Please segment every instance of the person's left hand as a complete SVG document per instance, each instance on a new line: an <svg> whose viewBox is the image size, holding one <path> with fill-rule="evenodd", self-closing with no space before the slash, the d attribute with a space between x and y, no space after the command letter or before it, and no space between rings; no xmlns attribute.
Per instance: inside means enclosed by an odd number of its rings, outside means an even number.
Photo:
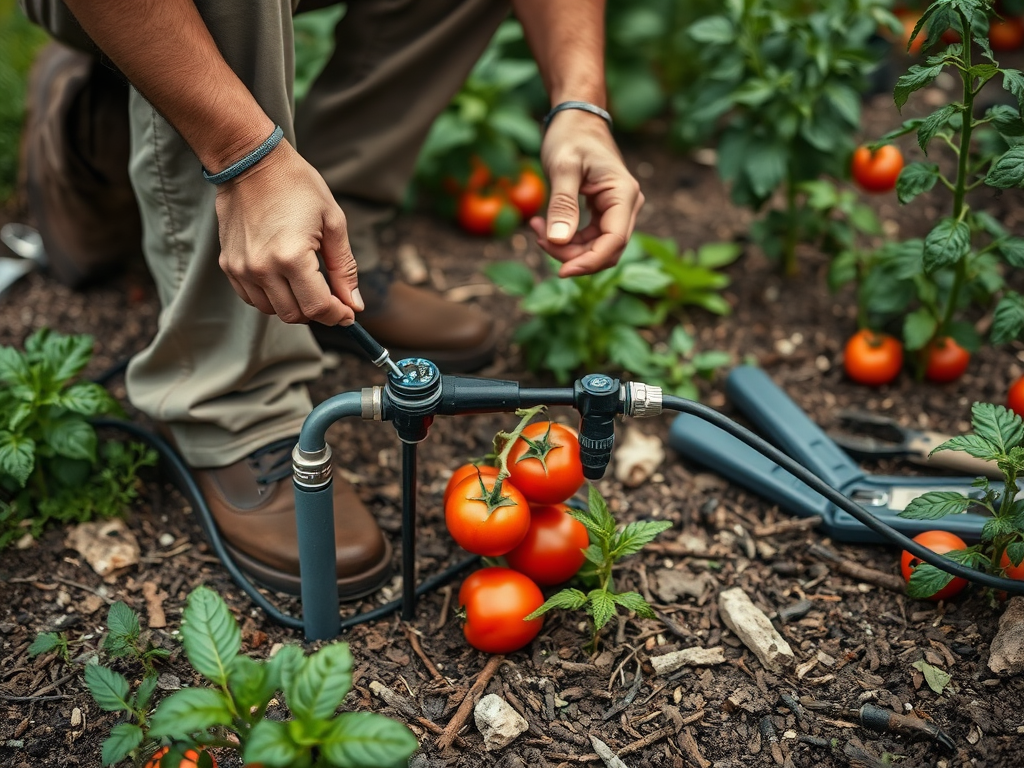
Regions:
<svg viewBox="0 0 1024 768"><path fill-rule="evenodd" d="M638 213L644 202L644 197L637 182L627 169L606 122L599 116L581 110L563 110L552 120L545 135L541 151L541 162L550 184L551 192L545 217L535 216L530 222L541 248L563 263L558 276L570 277L594 273L616 264L632 234ZM584 196L591 219L583 229L579 229L580 218L579 197Z"/></svg>

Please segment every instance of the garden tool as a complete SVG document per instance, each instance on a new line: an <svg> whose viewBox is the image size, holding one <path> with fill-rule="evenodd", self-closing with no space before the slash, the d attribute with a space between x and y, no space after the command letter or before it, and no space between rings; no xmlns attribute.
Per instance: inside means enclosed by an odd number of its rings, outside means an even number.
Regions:
<svg viewBox="0 0 1024 768"><path fill-rule="evenodd" d="M949 440L951 436L935 431L914 429L902 426L893 419L877 414L855 410L844 410L837 414L840 427L827 432L828 436L856 460L868 460L887 458L897 458L934 469L944 469L997 479L1004 477L996 463L975 458L962 452L946 451L930 454L934 449Z"/></svg>
<svg viewBox="0 0 1024 768"><path fill-rule="evenodd" d="M936 520L917 520L898 517L913 499L932 491L953 491L980 500L983 491L974 486L975 477L924 477L875 475L867 473L809 418L761 368L740 365L728 375L725 394L767 439L832 487L894 529L912 538L923 531L940 528L956 534L968 542L979 540L987 517L974 508ZM669 444L681 455L716 472L800 517L820 516L822 531L839 542L884 543L885 539L762 454L707 421L685 413L676 417L670 429Z"/></svg>
<svg viewBox="0 0 1024 768"><path fill-rule="evenodd" d="M17 258L13 258L0 256L0 298L16 282L35 268L46 266L45 252L38 232L28 226L16 223L9 223L0 228L0 239Z"/></svg>

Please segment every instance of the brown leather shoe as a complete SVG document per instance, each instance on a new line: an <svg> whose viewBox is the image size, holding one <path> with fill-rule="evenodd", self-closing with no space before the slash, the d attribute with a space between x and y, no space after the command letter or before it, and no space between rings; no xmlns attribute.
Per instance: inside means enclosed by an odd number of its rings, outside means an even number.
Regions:
<svg viewBox="0 0 1024 768"><path fill-rule="evenodd" d="M34 60L28 85L26 122L23 132L21 174L28 207L43 240L51 273L61 282L74 288L105 275L133 259L141 259L141 220L128 174L129 146L128 86L125 80L93 56L50 41Z"/></svg>
<svg viewBox="0 0 1024 768"><path fill-rule="evenodd" d="M356 317L359 322L378 342L388 349L393 360L417 356L431 360L444 372L471 372L486 365L495 357L496 335L492 318L474 307L450 302L433 292L391 280L383 270L371 270L360 274L359 287L367 309ZM363 354L343 329L312 323L311 328L323 349Z"/></svg>
<svg viewBox="0 0 1024 768"><path fill-rule="evenodd" d="M275 441L238 462L223 468L192 470L230 553L241 569L265 586L290 594L300 594L300 584L297 529L293 487L291 481L291 452L295 439ZM339 593L342 600L353 600L376 591L391 577L391 545L352 488L343 478L335 475L333 480L337 569Z"/></svg>

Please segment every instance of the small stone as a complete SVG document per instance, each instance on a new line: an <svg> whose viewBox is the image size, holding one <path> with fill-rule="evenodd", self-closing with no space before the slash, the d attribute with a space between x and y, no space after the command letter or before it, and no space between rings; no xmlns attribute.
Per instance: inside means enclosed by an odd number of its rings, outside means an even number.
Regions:
<svg viewBox="0 0 1024 768"><path fill-rule="evenodd" d="M1007 607L1000 620L998 630L990 645L989 669L995 673L1019 674L1024 672L1024 597L1016 596L1010 599Z"/></svg>
<svg viewBox="0 0 1024 768"><path fill-rule="evenodd" d="M516 739L529 728L527 721L501 697L495 694L488 694L481 699L474 708L474 717L477 727L483 736L485 749L491 751L502 749Z"/></svg>
<svg viewBox="0 0 1024 768"><path fill-rule="evenodd" d="M161 547L167 547L171 546L175 542L175 538L172 534L168 533L164 533L159 536L158 542Z"/></svg>

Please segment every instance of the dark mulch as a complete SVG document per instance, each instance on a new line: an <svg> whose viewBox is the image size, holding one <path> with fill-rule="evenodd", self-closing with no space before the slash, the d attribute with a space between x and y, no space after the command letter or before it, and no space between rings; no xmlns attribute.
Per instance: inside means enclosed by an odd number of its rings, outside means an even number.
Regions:
<svg viewBox="0 0 1024 768"><path fill-rule="evenodd" d="M812 552L811 544L828 544L846 558L890 574L898 574L898 552L882 547L832 544L814 530L771 528L789 517L779 509L697 467L686 465L670 452L653 479L630 490L608 477L597 484L621 520L658 517L674 526L617 573L620 586L644 591L667 620L613 621L604 632L598 654L586 655L581 615L554 613L533 645L508 657L488 686L524 714L531 726L511 747L486 754L471 719L462 743L442 753L423 723L384 705L369 689L374 680L415 701L424 719L445 727L488 659L465 644L451 602L453 586L424 598L408 627L395 617L347 633L358 669L347 706L384 712L410 724L422 741L417 767L599 765L589 737L596 734L630 766L860 765L843 750L854 747L901 757L901 766L1012 766L1024 759L1024 680L990 674L986 661L1001 612L972 592L950 604L926 604L844 575ZM204 582L222 594L244 625L245 650L263 657L279 642L302 642L300 634L269 623L232 582L205 542L186 498L164 476L151 472L129 522L144 551L142 563L102 580L64 544L63 531L50 531L34 547L2 553L3 599L0 609L0 763L11 766L97 766L99 746L116 719L93 704L78 672L49 657L29 659L25 650L39 631L60 629L92 646L100 641L107 603L122 599L147 618L146 585L163 593L168 627L154 631L155 642L175 652L165 670L185 684L196 683L172 634L190 589ZM973 400L1003 401L1006 385L1022 372L1023 346L981 350L965 377L947 386L919 383L908 374L877 391L852 384L842 376L841 345L856 326L851 294L830 295L824 287L828 260L813 251L803 252L799 277L784 280L752 245L730 270L732 317L718 318L694 311L681 319L705 347L754 358L817 423L829 427L838 408L853 406L892 416L907 424L952 432L966 430ZM98 348L89 375L97 374L144 346L156 327L157 301L145 271L137 265L122 276L80 294L33 274L0 301L0 344L19 344L39 327L94 334ZM649 199L637 227L692 247L715 240L743 238L751 216L731 206L712 168L667 152L658 136L633 140L624 150ZM512 299L492 291L480 270L488 262L517 257L539 269L541 255L522 233L507 242L483 243L429 217L405 216L388 231L387 257L394 258L400 245L414 245L429 264L436 288L471 294L500 318L504 340L497 363L481 374L535 385L552 383L526 372L520 353L508 340L520 316ZM440 498L450 469L487 449L495 430L512 426L512 416L439 417L420 449L418 566L421 579L462 557L444 530ZM397 544L400 527L400 449L390 424L350 421L334 428L330 439L360 492ZM798 672L769 673L721 622L716 595L732 586L742 587L771 618L797 654ZM868 730L842 711L866 703L927 718L952 736L956 751L947 753L935 742ZM725 647L726 664L657 677L648 661L656 655L690 646ZM373 365L346 356L313 387L317 399L383 382ZM940 208L924 201L903 210L890 195L872 200L893 232L919 235ZM867 132L875 136L899 120L886 97L878 97L866 114ZM988 200L991 210L1021 235L1019 194ZM921 659L948 672L952 681L939 696L912 665ZM702 384L704 401L731 414L720 379ZM793 711L782 697L805 697L836 705L837 711ZM666 438L671 420L667 417L621 426ZM867 469L894 474L922 471L891 460ZM784 622L778 613L807 599L807 614ZM673 592L668 575L684 578L694 594ZM419 633L422 658L410 642L408 631ZM123 385L117 377L109 385L123 401ZM354 608L372 608L377 596Z"/></svg>

